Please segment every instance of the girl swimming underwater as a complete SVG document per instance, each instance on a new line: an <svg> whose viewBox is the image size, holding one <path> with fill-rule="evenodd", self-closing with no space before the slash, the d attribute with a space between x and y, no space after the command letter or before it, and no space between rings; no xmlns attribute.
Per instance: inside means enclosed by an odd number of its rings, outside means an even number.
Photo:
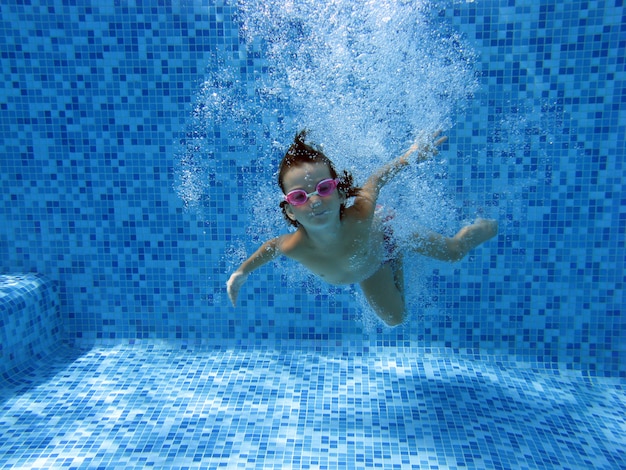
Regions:
<svg viewBox="0 0 626 470"><path fill-rule="evenodd" d="M294 232L282 235L266 242L233 273L227 282L227 289L230 300L235 305L240 290L250 273L282 254L293 259L327 282L336 285L359 284L372 309L389 327L401 324L405 317L404 283L401 252L395 245L390 228L377 206L377 200L381 189L418 154L415 160L419 163L429 158L447 138L435 134L432 145L421 146L416 143L401 156L382 167L367 179L361 188L353 186L352 176L346 172L338 174L332 162L320 151L305 143L306 132L297 135L281 162L277 180L285 198L280 205L286 220L297 228ZM465 227L451 238L432 232L415 232L411 238L411 250L426 256L443 261L459 261L473 248L497 235L497 221L478 218L473 224ZM352 205L346 205L347 199L354 197Z"/></svg>

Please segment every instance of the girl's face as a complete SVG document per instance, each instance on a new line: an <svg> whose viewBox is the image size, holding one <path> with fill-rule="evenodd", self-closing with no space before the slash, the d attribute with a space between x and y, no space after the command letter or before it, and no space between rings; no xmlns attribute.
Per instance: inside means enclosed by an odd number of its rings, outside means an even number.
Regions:
<svg viewBox="0 0 626 470"><path fill-rule="evenodd" d="M321 226L339 221L341 206L345 199L336 188L330 195L323 197L312 194L304 204L297 206L288 203L285 209L288 217L306 227ZM331 178L330 170L325 163L304 163L288 170L283 177L283 184L286 194L299 188L309 193L315 192L318 182Z"/></svg>

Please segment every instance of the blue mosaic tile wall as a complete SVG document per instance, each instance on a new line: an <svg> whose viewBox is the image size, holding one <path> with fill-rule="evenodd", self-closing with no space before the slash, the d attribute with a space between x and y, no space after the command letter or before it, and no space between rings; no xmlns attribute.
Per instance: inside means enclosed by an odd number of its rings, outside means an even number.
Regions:
<svg viewBox="0 0 626 470"><path fill-rule="evenodd" d="M0 375L3 379L19 373L23 365L29 365L49 356L62 343L63 335L63 325L61 317L57 293L56 283L39 274L29 274L0 275Z"/></svg>
<svg viewBox="0 0 626 470"><path fill-rule="evenodd" d="M234 6L218 2L184 2L166 7L153 1L104 6L83 2L7 2L1 8L0 157L0 271L37 271L57 281L67 339L76 343L159 339L250 347L271 344L283 348L352 346L441 347L482 352L604 375L626 375L626 323L623 316L625 206L624 202L625 78L623 51L626 40L624 9L621 1L524 2L452 2L433 7L433 17L462 34L478 52L479 87L471 107L456 119L445 153L465 158L450 159L447 182L464 217L483 205L500 218L501 235L456 265L428 264L427 282L439 315L414 315L407 326L393 330L365 328L357 319L361 310L350 291L289 286L270 267L253 276L237 310L231 308L224 292L230 250L243 239L247 252L255 248L247 231L252 216L240 208L247 189L245 174L256 151L253 136L229 136L227 130L213 127L210 139L218 157L203 218L187 210L175 190L176 157L201 85L217 64L239 67L242 81L264 71L262 52L245 47L239 35Z"/></svg>

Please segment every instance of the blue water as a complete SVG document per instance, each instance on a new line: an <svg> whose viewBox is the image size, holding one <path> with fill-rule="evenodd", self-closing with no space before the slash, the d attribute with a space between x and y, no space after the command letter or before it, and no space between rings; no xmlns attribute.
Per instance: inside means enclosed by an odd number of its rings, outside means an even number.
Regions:
<svg viewBox="0 0 626 470"><path fill-rule="evenodd" d="M312 13L305 2L249 2L242 3L196 1L164 6L147 1L103 6L85 2L6 2L1 6L0 157L0 272L39 272L58 282L64 341L46 357L0 379L0 466L8 468L601 468L625 468L626 323L623 314L625 208L624 199L626 22L622 2L412 2L336 3ZM232 269L263 240L285 230L275 207L274 171L285 146L301 126L308 126L325 151L362 181L371 169L400 152L422 130L442 127L450 139L434 162L411 170L381 195L385 206L401 207L400 228L423 224L450 234L480 215L499 219L500 235L454 265L411 256L406 257L410 312L407 324L391 330L376 322L357 289L326 287L284 259L255 273L247 282L237 309L230 307L223 287Z"/></svg>

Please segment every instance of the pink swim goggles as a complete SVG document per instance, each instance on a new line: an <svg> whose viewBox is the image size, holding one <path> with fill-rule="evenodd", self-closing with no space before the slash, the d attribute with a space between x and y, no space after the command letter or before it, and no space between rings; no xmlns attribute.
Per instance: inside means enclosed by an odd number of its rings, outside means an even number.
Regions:
<svg viewBox="0 0 626 470"><path fill-rule="evenodd" d="M301 189L294 190L285 195L284 199L290 204L294 206L299 206L305 204L311 196L317 195L321 197L325 197L331 195L338 185L340 179L325 179L318 183L314 192L308 193Z"/></svg>

